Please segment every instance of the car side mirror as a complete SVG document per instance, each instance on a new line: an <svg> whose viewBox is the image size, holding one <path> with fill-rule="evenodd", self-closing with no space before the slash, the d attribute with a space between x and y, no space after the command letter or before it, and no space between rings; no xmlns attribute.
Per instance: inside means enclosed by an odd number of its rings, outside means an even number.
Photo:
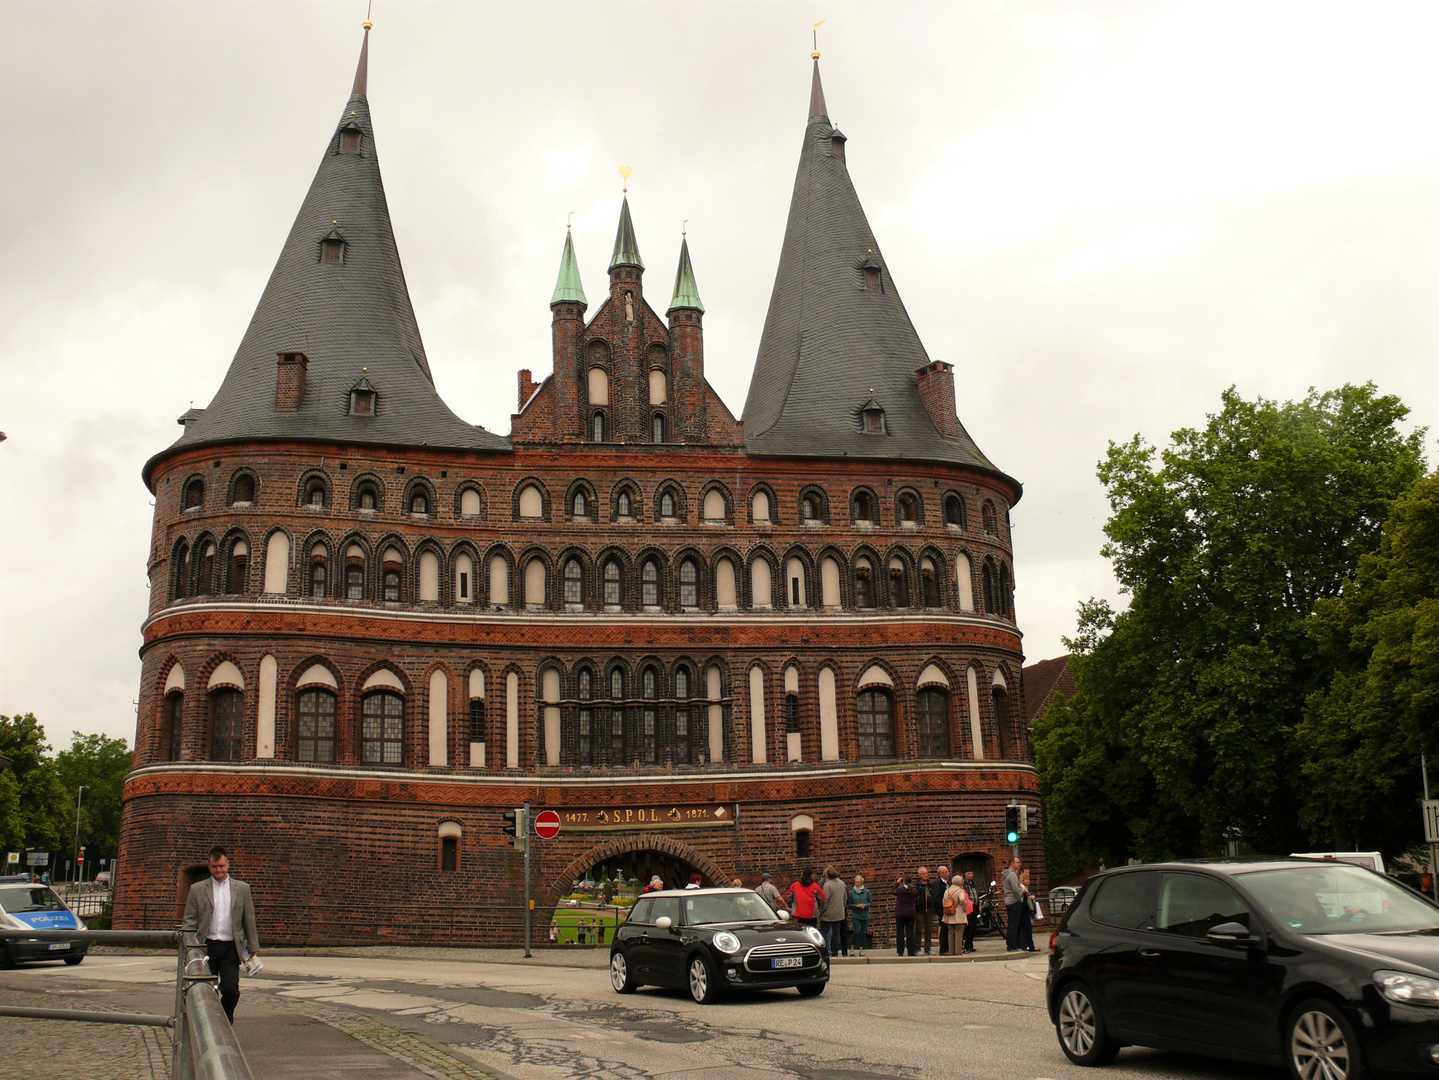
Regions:
<svg viewBox="0 0 1439 1080"><path fill-rule="evenodd" d="M775 912L777 920L783 922L788 921L790 914L787 910L780 909Z"/></svg>
<svg viewBox="0 0 1439 1080"><path fill-rule="evenodd" d="M1206 937L1212 941L1231 944L1249 944L1257 940L1257 936L1252 933L1248 927L1236 921L1232 921L1215 925L1208 930Z"/></svg>
<svg viewBox="0 0 1439 1080"><path fill-rule="evenodd" d="M664 931L670 930L673 924L671 919L666 916L661 916L656 921L656 925L657 929Z"/></svg>

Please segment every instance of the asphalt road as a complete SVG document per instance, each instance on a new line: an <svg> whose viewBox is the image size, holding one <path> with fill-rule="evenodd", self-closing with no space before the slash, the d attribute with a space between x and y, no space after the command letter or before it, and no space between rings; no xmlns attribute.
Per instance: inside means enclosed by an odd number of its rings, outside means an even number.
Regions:
<svg viewBox="0 0 1439 1080"><path fill-rule="evenodd" d="M768 1076L812 1080L909 1080L928 1077L1039 1080L1118 1077L1195 1080L1279 1080L1282 1073L1143 1050L1127 1049L1110 1068L1086 1071L1069 1065L1058 1048L1043 1005L1044 957L971 963L838 965L825 995L807 1000L788 990L701 1007L682 992L648 989L624 998L612 992L599 953L516 962L512 954L480 953L485 959L461 959L460 951L376 950L343 955L265 956L265 972L243 981L236 1030L258 1079L350 1077L384 1080L486 1076L531 1080L681 1077L690 1080ZM91 955L81 967L34 966L0 975L0 1001L49 997L55 1005L166 1011L173 991L174 961L157 957ZM120 1072L115 1056L100 1073L83 1060L121 1029L64 1025L75 1034L72 1061L51 1059L46 1076L151 1076L150 1071ZM23 1031L0 1026L0 1041L12 1046ZM0 1061L0 1077L32 1075L12 1072Z"/></svg>

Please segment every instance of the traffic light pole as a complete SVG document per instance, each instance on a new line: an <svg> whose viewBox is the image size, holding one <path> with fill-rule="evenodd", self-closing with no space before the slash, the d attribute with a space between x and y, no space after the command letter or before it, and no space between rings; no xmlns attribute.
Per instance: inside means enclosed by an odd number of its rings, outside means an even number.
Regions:
<svg viewBox="0 0 1439 1080"><path fill-rule="evenodd" d="M530 895L531 859L530 826L530 803L527 799L524 805L523 844L524 902L524 958L531 958L531 939L532 903Z"/></svg>

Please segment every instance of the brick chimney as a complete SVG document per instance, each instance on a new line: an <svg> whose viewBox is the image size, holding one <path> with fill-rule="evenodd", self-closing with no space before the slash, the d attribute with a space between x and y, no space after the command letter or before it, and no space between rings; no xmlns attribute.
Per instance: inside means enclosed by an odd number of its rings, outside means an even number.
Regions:
<svg viewBox="0 0 1439 1080"><path fill-rule="evenodd" d="M518 374L518 409L522 410L533 395L537 387L532 378L532 372L528 369L519 369Z"/></svg>
<svg viewBox="0 0 1439 1080"><path fill-rule="evenodd" d="M282 412L293 412L299 409L303 399L306 383L307 357L301 352L287 352L278 354L275 405L276 410Z"/></svg>
<svg viewBox="0 0 1439 1080"><path fill-rule="evenodd" d="M953 368L952 364L936 361L916 370L916 376L921 397L939 433L945 438L960 438L961 429L957 415Z"/></svg>

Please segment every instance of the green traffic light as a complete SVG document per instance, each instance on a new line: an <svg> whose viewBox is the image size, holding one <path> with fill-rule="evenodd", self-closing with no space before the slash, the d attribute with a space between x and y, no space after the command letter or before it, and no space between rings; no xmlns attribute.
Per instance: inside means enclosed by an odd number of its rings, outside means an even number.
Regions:
<svg viewBox="0 0 1439 1080"><path fill-rule="evenodd" d="M1007 833L1007 842L1013 844L1019 842L1019 833L1016 831L1011 831Z"/></svg>

